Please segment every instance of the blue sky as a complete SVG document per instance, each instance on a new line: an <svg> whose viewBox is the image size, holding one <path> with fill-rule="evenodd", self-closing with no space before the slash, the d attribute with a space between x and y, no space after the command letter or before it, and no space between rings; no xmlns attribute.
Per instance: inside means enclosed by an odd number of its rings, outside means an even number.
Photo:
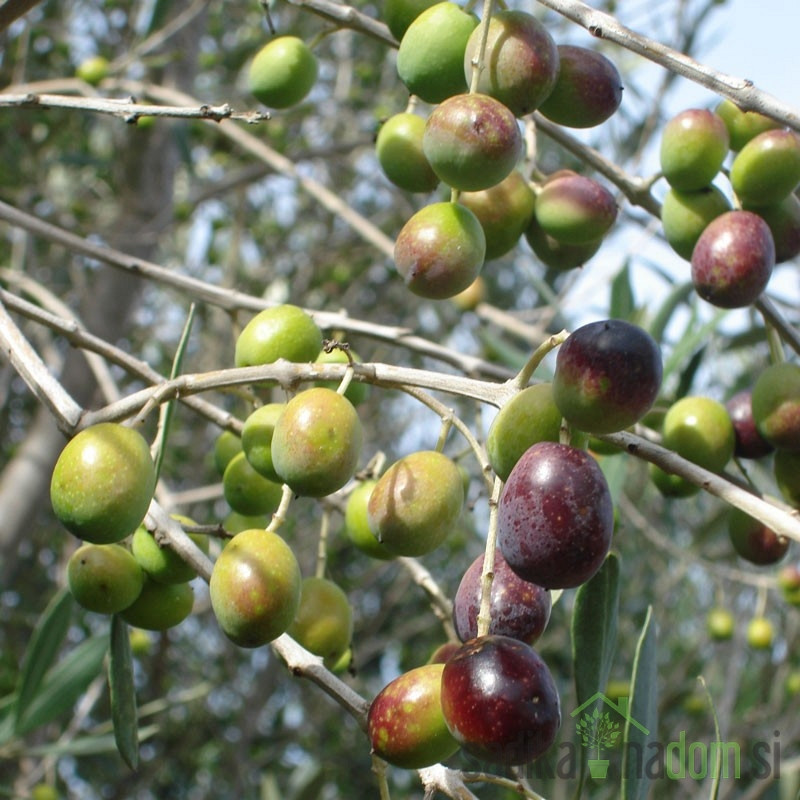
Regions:
<svg viewBox="0 0 800 800"><path fill-rule="evenodd" d="M785 102L800 106L800 66L797 59L798 35L800 28L800 2L795 0L731 0L712 16L708 29L717 37L712 47L703 49L701 60L709 66L737 77L748 78L759 88L777 96ZM687 97L703 99L709 94L701 87L687 87Z"/></svg>
<svg viewBox="0 0 800 800"><path fill-rule="evenodd" d="M800 22L800 0L730 0L711 15L705 27L705 34L699 43L697 57L705 65L738 78L749 78L759 88L800 109L800 66L797 57ZM586 267L578 282L577 296L583 303L587 318L595 319L607 306L608 282L626 256L657 262L680 280L688 277L688 265L655 237L656 229L644 230L634 228L609 242ZM667 116L692 107L714 108L718 99L711 91L688 80L680 79L669 99ZM651 298L655 303L666 289L650 272L638 265L634 276L637 298ZM658 136L640 166L640 174L645 175L658 169ZM774 282L783 290L789 273L781 268L780 279ZM658 39L669 38L642 28L640 32ZM795 281L791 279L791 294L795 296ZM656 187L656 195L666 188L663 184ZM637 30L636 21L623 20ZM660 68L653 68L653 75L660 75Z"/></svg>

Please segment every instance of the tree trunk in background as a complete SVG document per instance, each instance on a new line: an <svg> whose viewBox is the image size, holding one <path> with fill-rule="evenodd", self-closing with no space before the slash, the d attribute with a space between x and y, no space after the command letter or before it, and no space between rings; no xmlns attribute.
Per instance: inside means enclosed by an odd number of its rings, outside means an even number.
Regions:
<svg viewBox="0 0 800 800"><path fill-rule="evenodd" d="M173 185L179 162L179 153L171 123L158 123L148 130L125 131L116 178L119 216L105 238L113 246L144 259L156 260L160 235L172 219ZM66 441L47 410L41 405L34 415L26 438L0 476L0 554L3 560L2 575L7 576L13 570L18 542L41 508L49 508L49 484L53 466ZM93 290L86 296L79 313L87 329L104 339L114 342L124 335L143 285L138 277L103 266L97 274ZM199 37L197 27L203 24L205 15L200 15L175 35L184 58L167 64L162 82L189 91L196 68L195 59ZM70 350L65 359L60 379L67 391L84 407L90 407L97 390L94 378L80 350ZM171 9L174 15L180 14L189 3L177 2Z"/></svg>

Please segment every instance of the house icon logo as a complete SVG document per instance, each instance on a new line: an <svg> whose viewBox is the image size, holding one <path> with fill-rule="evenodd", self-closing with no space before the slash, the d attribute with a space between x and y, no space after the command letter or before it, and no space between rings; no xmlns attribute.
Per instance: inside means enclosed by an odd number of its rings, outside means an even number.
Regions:
<svg viewBox="0 0 800 800"><path fill-rule="evenodd" d="M646 737L650 731L629 715L629 697L620 697L616 703L601 692L597 692L571 713L572 718L576 718L576 729L581 739L583 746L596 751L597 758L590 758L588 762L591 776L596 779L606 779L610 759L601 758L601 750L615 747L619 742L623 724L630 724L639 729ZM601 706L606 708L601 712Z"/></svg>

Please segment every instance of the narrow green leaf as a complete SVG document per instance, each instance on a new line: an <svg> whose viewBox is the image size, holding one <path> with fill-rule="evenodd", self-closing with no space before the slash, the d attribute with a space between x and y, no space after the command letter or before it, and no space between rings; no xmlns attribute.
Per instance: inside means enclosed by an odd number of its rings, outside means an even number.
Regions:
<svg viewBox="0 0 800 800"><path fill-rule="evenodd" d="M14 722L15 724L14 714L16 703L16 693L4 697L0 701L0 747L14 737Z"/></svg>
<svg viewBox="0 0 800 800"><path fill-rule="evenodd" d="M615 649L616 640L619 591L619 559L614 553L609 553L602 567L590 580L579 587L576 593L571 625L573 667L576 690L577 711L598 693L605 690ZM581 758L579 779L573 797L578 798L582 796L586 778L587 760Z"/></svg>
<svg viewBox="0 0 800 800"><path fill-rule="evenodd" d="M85 640L78 645L47 673L36 696L18 722L17 733L21 735L51 721L72 708L94 678L100 674L103 660L108 647L108 641L105 636L96 636Z"/></svg>
<svg viewBox="0 0 800 800"><path fill-rule="evenodd" d="M664 366L663 375L664 380L685 362L700 346L705 344L718 331L722 320L729 312L725 310L721 310L713 315L709 321L699 327L689 324L685 333L676 344Z"/></svg>
<svg viewBox="0 0 800 800"><path fill-rule="evenodd" d="M631 682L631 694L628 717L626 721L624 735L621 792L622 800L643 800L647 797L650 779L645 768L648 757L648 745L656 740L658 720L657 697L657 646L655 626L652 616L652 607L648 607L646 618L636 647Z"/></svg>
<svg viewBox="0 0 800 800"><path fill-rule="evenodd" d="M45 674L55 661L59 650L66 636L69 627L72 608L72 597L67 589L63 589L54 596L40 618L34 630L23 660L16 696L16 705L14 713L14 725L17 732L21 721L26 715L29 707L36 697Z"/></svg>
<svg viewBox="0 0 800 800"><path fill-rule="evenodd" d="M694 287L691 281L677 286L669 293L651 322L648 329L650 334L657 343L661 344L662 342L665 330L673 316L676 310L686 303L688 299L694 295Z"/></svg>
<svg viewBox="0 0 800 800"><path fill-rule="evenodd" d="M635 308L635 301L632 287L630 279L630 274L629 263L626 261L624 265L614 277L611 286L611 292L609 317L613 319L618 319L629 320L634 316Z"/></svg>
<svg viewBox="0 0 800 800"><path fill-rule="evenodd" d="M51 755L56 756L81 756L116 752L117 748L114 736L110 734L101 735L87 736L67 741L59 741L38 746L34 746L26 749L26 755L39 757ZM156 724L142 728L139 732L139 741L144 741L156 734L159 728Z"/></svg>
<svg viewBox="0 0 800 800"><path fill-rule="evenodd" d="M111 625L111 641L109 665L109 677L111 701L111 710L115 741L119 752L126 764L133 770L137 768L139 761L139 751L138 724L132 658L127 624L117 615L113 615Z"/></svg>
<svg viewBox="0 0 800 800"><path fill-rule="evenodd" d="M675 400L682 398L691 393L691 389L698 372L706 361L706 347L702 346L693 353L685 367L681 370L677 386L674 395Z"/></svg>
<svg viewBox="0 0 800 800"><path fill-rule="evenodd" d="M576 593L572 621L572 649L577 703L579 707L597 693L605 690L615 649L619 592L619 559L614 553L610 553L601 568L590 580L579 587Z"/></svg>
<svg viewBox="0 0 800 800"><path fill-rule="evenodd" d="M701 675L698 679L702 685L708 701L714 723L715 737L715 742L720 743L722 742L719 720L714 703L705 680ZM709 800L718 800L724 758L719 758L713 759L714 763L714 772L712 784L709 797Z"/></svg>
<svg viewBox="0 0 800 800"><path fill-rule="evenodd" d="M175 400L170 400L161 406L155 459L156 476L160 474L166 447L169 430L174 410ZM189 310L173 361L169 378L174 379L180 373L196 311L196 305L191 303Z"/></svg>

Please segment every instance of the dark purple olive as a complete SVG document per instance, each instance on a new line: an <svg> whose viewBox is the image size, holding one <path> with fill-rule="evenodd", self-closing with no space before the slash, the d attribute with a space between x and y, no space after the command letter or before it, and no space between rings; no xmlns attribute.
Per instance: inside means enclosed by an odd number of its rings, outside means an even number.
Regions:
<svg viewBox="0 0 800 800"><path fill-rule="evenodd" d="M498 509L498 545L510 568L523 579L550 589L574 587L588 580L601 566L609 550L613 528L613 507L607 482L595 459L585 451L555 442L540 442L529 448L516 464L503 488Z"/></svg>
<svg viewBox="0 0 800 800"><path fill-rule="evenodd" d="M441 700L444 719L453 736L467 752L490 763L516 765L527 763L544 753L554 742L561 721L559 696L550 671L542 659L529 645L512 638L492 635L470 640L446 662L443 670Z"/></svg>

